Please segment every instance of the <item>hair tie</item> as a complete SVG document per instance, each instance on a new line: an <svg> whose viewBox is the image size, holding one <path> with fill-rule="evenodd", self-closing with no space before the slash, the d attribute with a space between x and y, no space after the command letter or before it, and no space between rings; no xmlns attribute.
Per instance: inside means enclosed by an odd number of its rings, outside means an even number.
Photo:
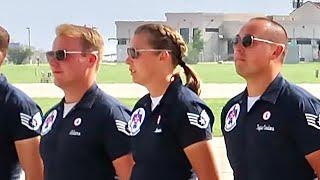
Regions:
<svg viewBox="0 0 320 180"><path fill-rule="evenodd" d="M182 59L179 63L179 64L181 67L185 67L186 65L184 61Z"/></svg>

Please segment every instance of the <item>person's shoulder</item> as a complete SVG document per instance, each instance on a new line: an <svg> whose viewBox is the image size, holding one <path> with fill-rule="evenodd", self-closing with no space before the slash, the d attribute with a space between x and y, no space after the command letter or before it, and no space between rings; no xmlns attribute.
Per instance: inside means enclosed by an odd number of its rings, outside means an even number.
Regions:
<svg viewBox="0 0 320 180"><path fill-rule="evenodd" d="M309 92L301 87L295 84L291 83L287 81L286 84L285 88L281 95L284 98L291 102L295 102L310 101L319 101L318 98L317 98Z"/></svg>
<svg viewBox="0 0 320 180"><path fill-rule="evenodd" d="M102 105L100 106L105 106L109 107L122 105L122 103L116 98L104 92L105 91L100 90L99 95L98 93L95 101L96 104Z"/></svg>
<svg viewBox="0 0 320 180"><path fill-rule="evenodd" d="M320 100L309 92L301 87L292 83L288 82L287 82L284 90L280 96L281 96L281 100L286 102L289 105L294 106L300 109L307 109L311 108L312 109L317 108L315 109L320 109Z"/></svg>
<svg viewBox="0 0 320 180"><path fill-rule="evenodd" d="M4 103L7 106L13 108L24 108L35 107L38 105L30 97L21 90L10 84L9 83L6 89L2 95Z"/></svg>
<svg viewBox="0 0 320 180"><path fill-rule="evenodd" d="M244 91L240 93L228 100L224 106L223 109L227 109L225 108L229 109L229 107L233 106L233 105L241 102L242 97L243 97L245 92Z"/></svg>
<svg viewBox="0 0 320 180"><path fill-rule="evenodd" d="M2 107L7 114L5 114L7 122L11 125L12 131L16 132L14 139L22 139L30 136L24 136L30 133L32 137L37 133L41 125L42 121L42 113L41 109L32 99L19 89L8 83L5 87L5 88L1 90Z"/></svg>
<svg viewBox="0 0 320 180"><path fill-rule="evenodd" d="M185 86L181 86L178 90L177 97L177 102L187 102L185 103L189 102L189 103L193 102L204 103L200 97L194 92L192 90Z"/></svg>
<svg viewBox="0 0 320 180"><path fill-rule="evenodd" d="M60 101L55 104L54 104L51 106L50 107L45 113L44 111L44 117L47 117L49 113L50 114L54 112L52 111L57 111L58 107L62 105L60 104L64 104L63 103L61 99Z"/></svg>
<svg viewBox="0 0 320 180"><path fill-rule="evenodd" d="M130 118L131 113L130 109L120 102L119 100L112 96L106 93L101 90L101 92L97 95L94 106L95 108L94 112L101 114L100 118L97 118L98 121L102 122L107 125L104 127L108 127L106 128L116 127L118 131L119 131L128 135L128 133L125 129L125 127Z"/></svg>
<svg viewBox="0 0 320 180"><path fill-rule="evenodd" d="M207 104L195 93L190 89L188 87L182 86L178 91L176 99L174 101L175 107L177 110L178 111L185 112L183 111L190 112L194 112L201 113L202 111L203 110L210 111L211 114L211 110Z"/></svg>
<svg viewBox="0 0 320 180"><path fill-rule="evenodd" d="M135 104L133 109L139 108L140 107L145 106L146 103L150 101L150 94L149 93L145 95L138 100Z"/></svg>
<svg viewBox="0 0 320 180"><path fill-rule="evenodd" d="M119 110L128 112L130 111L128 107L127 107L116 98L106 93L101 90L99 94L98 94L94 103L95 103L95 107L96 107L105 111L107 111L109 112L115 109L121 109Z"/></svg>

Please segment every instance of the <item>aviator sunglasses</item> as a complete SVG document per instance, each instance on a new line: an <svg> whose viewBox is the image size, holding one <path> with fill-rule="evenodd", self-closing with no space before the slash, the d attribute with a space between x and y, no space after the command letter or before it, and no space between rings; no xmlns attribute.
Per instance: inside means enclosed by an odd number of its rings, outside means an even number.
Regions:
<svg viewBox="0 0 320 180"><path fill-rule="evenodd" d="M49 61L50 59L54 58L59 61L64 61L67 57L68 54L75 54L90 53L98 53L98 51L87 52L81 51L73 51L61 50L58 50L54 51L50 51L46 52L46 56Z"/></svg>
<svg viewBox="0 0 320 180"><path fill-rule="evenodd" d="M240 42L242 43L243 47L247 48L248 47L252 46L254 40L255 41L262 42L270 44L279 45L283 47L285 46L285 45L281 43L277 43L272 41L259 38L252 36L254 35L248 34L246 35L241 39L240 35L236 35L236 36L233 40L233 44L236 45Z"/></svg>
<svg viewBox="0 0 320 180"><path fill-rule="evenodd" d="M139 49L131 48L127 48L127 52L128 56L132 58L133 59L135 59L139 57L141 52L159 52L164 51L171 52L171 50L165 49Z"/></svg>

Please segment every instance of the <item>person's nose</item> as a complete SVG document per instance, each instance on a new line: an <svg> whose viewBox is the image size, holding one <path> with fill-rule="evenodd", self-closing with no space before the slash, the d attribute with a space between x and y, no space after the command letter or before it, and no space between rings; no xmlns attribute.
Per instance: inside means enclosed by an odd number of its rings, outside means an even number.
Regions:
<svg viewBox="0 0 320 180"><path fill-rule="evenodd" d="M129 56L127 56L125 63L129 65L132 64L132 58Z"/></svg>

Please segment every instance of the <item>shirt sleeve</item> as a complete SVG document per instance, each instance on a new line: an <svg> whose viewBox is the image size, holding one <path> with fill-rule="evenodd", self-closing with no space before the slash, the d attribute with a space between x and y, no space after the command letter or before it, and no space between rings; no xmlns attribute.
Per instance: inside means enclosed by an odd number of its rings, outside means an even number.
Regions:
<svg viewBox="0 0 320 180"><path fill-rule="evenodd" d="M226 112L226 108L227 104L222 108L220 116L220 120L221 124L220 122L220 128L223 135L224 135L225 129L224 131L225 122Z"/></svg>
<svg viewBox="0 0 320 180"><path fill-rule="evenodd" d="M32 101L28 101L26 102L21 102L14 104L9 105L7 115L7 119L9 126L11 136L13 140L13 141L26 139L38 136L42 122L42 112L40 108L37 104Z"/></svg>
<svg viewBox="0 0 320 180"><path fill-rule="evenodd" d="M199 102L193 102L186 106L186 107L180 114L177 127L175 128L177 133L177 137L180 144L184 149L188 146L201 141L206 140L212 139L212 129L214 120L214 116L211 110L206 105Z"/></svg>
<svg viewBox="0 0 320 180"><path fill-rule="evenodd" d="M112 161L122 156L130 153L130 138L129 133L127 130L127 122L129 121L130 117L130 111L126 108L121 106L117 106L117 107L112 108L110 112L108 122L105 129L106 129L105 133L104 144L106 150L108 154Z"/></svg>
<svg viewBox="0 0 320 180"><path fill-rule="evenodd" d="M291 130L291 134L294 140L296 141L297 145L302 152L306 155L311 153L320 149L320 104L319 100L314 98L315 99L309 99L305 100L299 104L299 108L296 112L294 117L290 120Z"/></svg>

